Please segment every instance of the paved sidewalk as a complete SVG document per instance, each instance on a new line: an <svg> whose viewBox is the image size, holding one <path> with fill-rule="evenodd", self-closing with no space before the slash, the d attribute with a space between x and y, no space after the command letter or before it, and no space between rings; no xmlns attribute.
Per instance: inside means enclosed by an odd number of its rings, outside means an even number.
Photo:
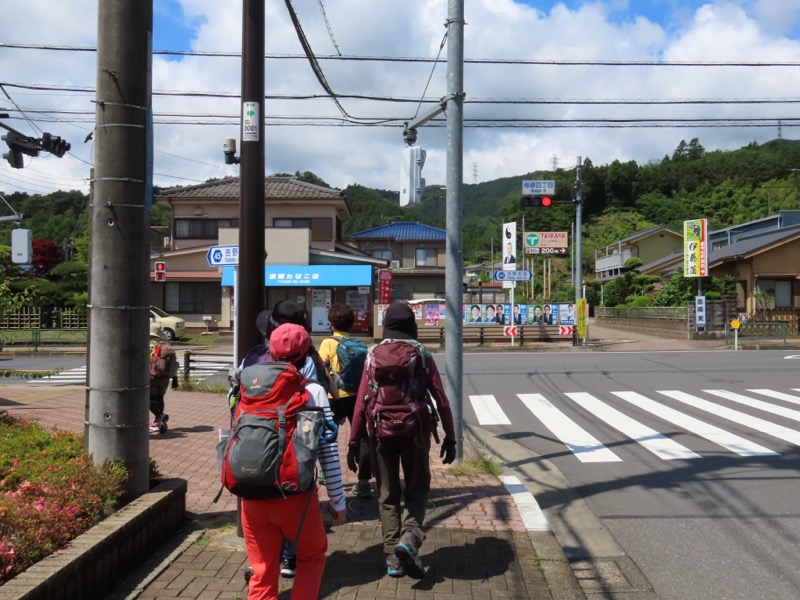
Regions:
<svg viewBox="0 0 800 600"><path fill-rule="evenodd" d="M330 529L328 558L321 597L327 599L512 599L566 599L585 598L552 533L528 532L510 494L496 477L484 474L457 475L441 465L438 454L432 451L433 485L427 517L428 536L420 552L428 574L420 583L409 578L393 579L385 575L376 500L349 499L348 525ZM243 573L247 561L243 543L235 534L236 499L225 491L217 504L212 502L219 489L215 453L219 427L227 426L228 414L224 395L193 392L168 391L166 401L171 426L166 434L150 436L150 452L162 474L188 480L187 508L192 520L170 556L159 557L121 584L113 598L191 598L203 600L246 598ZM38 385L0 386L0 407L16 416L34 419L48 426L83 432L85 390L77 387L45 387ZM347 488L355 482L355 476L344 468ZM344 426L341 439L346 439L349 433ZM281 580L288 590L291 580Z"/></svg>

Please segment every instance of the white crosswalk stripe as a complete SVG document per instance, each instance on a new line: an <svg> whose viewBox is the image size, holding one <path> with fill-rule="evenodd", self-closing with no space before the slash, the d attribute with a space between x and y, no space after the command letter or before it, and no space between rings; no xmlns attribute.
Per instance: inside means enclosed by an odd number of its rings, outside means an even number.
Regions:
<svg viewBox="0 0 800 600"><path fill-rule="evenodd" d="M45 377L27 380L27 384L52 385L87 385L87 366L83 366L63 371L59 373ZM197 362L203 367L194 368L190 370L190 380L197 382L202 381L214 375L221 373L227 373L232 364L232 357L219 355L207 358L212 359L201 362ZM182 373L179 373L179 379L183 377Z"/></svg>
<svg viewBox="0 0 800 600"><path fill-rule="evenodd" d="M699 455L671 439L659 433L655 430L637 421L589 394L584 392L564 394L586 410L635 441L658 457L664 460L679 460L701 458Z"/></svg>
<svg viewBox="0 0 800 600"><path fill-rule="evenodd" d="M718 427L654 401L636 392L628 391L610 392L620 398L662 419L672 423L731 451L742 456L779 455L778 453Z"/></svg>
<svg viewBox="0 0 800 600"><path fill-rule="evenodd" d="M26 380L28 384L53 385L86 385L87 372L86 371L86 366L83 366L63 371L46 377Z"/></svg>
<svg viewBox="0 0 800 600"><path fill-rule="evenodd" d="M658 420L669 423L741 457L780 456L781 452L746 438L746 433L735 433L687 413L637 391L613 391L605 394L626 402L621 408L601 398L603 394L583 392L565 392L550 399L539 393L514 394L548 431L569 449L578 460L584 463L619 462L621 458L601 442L573 416L584 411L593 417L590 423L604 423L663 460L701 459L703 455L675 441L672 433L663 434L658 425L646 424L626 413L625 407L648 413ZM800 447L800 427L787 426L731 408L727 403L735 403L785 419L800 423L800 410L733 391L718 389L705 389L695 394L677 390L658 390L654 393L701 411L756 433L764 434ZM493 395L471 395L469 399L479 425L514 426L515 420L508 415L513 413L517 422L521 421L516 406L503 404ZM747 392L776 400L800 405L800 397L769 389L752 389ZM701 394L712 396L719 401L706 400ZM564 397L572 402L564 404Z"/></svg>
<svg viewBox="0 0 800 600"><path fill-rule="evenodd" d="M612 451L606 447L587 431L568 417L540 394L516 394L519 398L534 415L557 437L572 451L581 462L618 462L622 460Z"/></svg>

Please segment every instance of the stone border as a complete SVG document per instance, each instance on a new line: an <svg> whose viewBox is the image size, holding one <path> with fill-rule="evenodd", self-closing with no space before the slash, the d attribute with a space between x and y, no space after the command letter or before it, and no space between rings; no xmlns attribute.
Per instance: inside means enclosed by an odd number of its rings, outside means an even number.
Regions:
<svg viewBox="0 0 800 600"><path fill-rule="evenodd" d="M108 592L185 525L187 483L185 479L173 478L164 481L73 540L66 548L45 558L0 587L0 600L70 600L84 598L99 598Z"/></svg>

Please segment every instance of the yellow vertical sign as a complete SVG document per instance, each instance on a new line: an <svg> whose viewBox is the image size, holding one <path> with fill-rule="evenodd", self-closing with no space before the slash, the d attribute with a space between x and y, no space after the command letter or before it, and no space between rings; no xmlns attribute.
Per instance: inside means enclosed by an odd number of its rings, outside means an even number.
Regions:
<svg viewBox="0 0 800 600"><path fill-rule="evenodd" d="M577 302L577 337L580 339L586 339L588 336L588 305L585 298L580 298Z"/></svg>

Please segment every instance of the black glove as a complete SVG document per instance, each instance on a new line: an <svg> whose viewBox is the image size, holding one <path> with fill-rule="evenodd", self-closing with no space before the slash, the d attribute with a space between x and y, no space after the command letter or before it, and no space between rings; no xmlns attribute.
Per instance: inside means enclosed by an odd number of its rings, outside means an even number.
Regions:
<svg viewBox="0 0 800 600"><path fill-rule="evenodd" d="M450 443L444 442L441 447L440 456L443 460L443 464L449 464L453 463L456 457L456 443L454 442Z"/></svg>
<svg viewBox="0 0 800 600"><path fill-rule="evenodd" d="M359 447L348 446L347 460L347 464L350 471L354 472L358 472L358 466L359 456L360 452Z"/></svg>

